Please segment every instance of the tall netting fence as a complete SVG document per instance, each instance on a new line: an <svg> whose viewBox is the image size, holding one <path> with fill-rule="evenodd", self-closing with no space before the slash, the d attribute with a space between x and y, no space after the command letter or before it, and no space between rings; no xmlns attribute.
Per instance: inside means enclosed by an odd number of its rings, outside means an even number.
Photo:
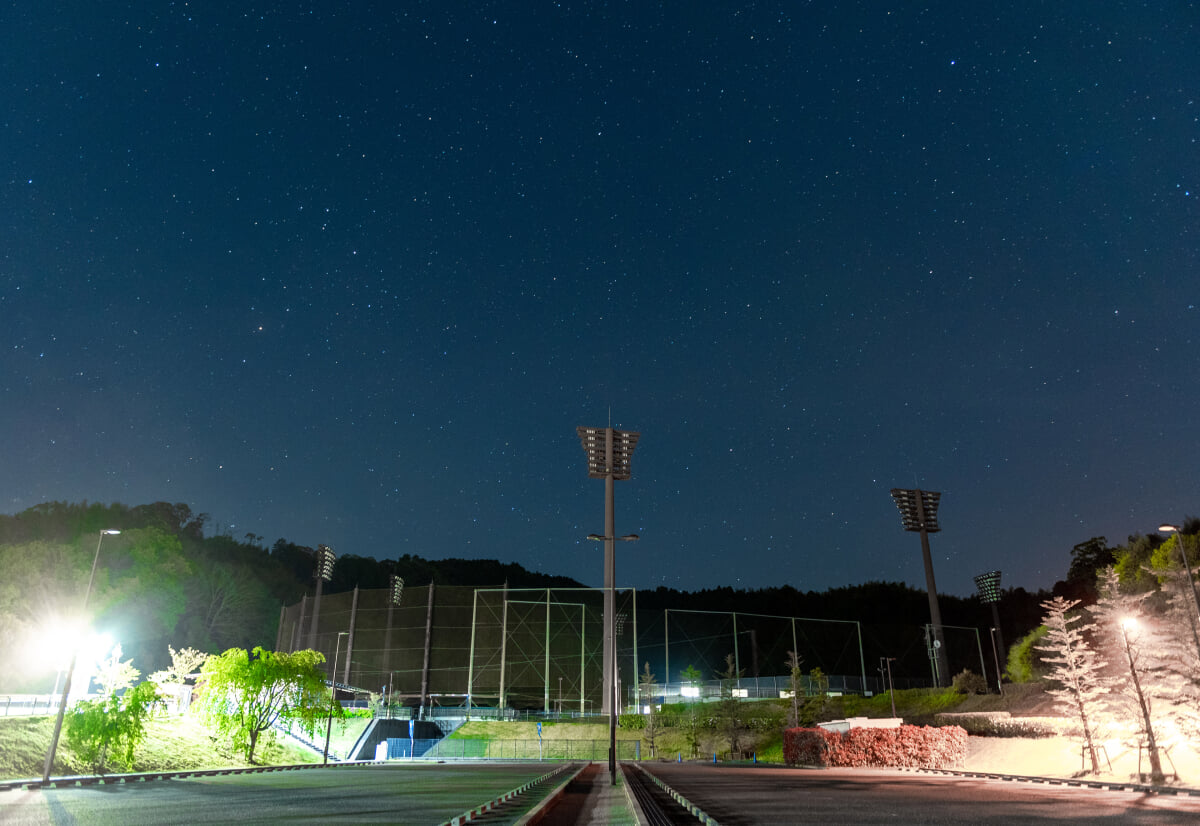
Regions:
<svg viewBox="0 0 1200 826"><path fill-rule="evenodd" d="M493 707L579 714L601 711L603 687L604 590L587 588L514 589L430 585L405 588L397 604L388 589L359 589L305 600L282 610L277 645L280 650L318 649L326 657L325 669L339 684L386 694L395 702L413 706ZM637 610L637 592L626 588L615 593L615 654L619 695L623 706L641 706L650 700L638 682L648 667L655 686L652 695L660 701L675 701L689 684L701 686L701 697L714 693L731 660L746 696L769 697L788 687L788 652L797 652L805 676L819 670L831 690L861 693L886 689L882 657L922 658L922 629L913 628L902 643L878 644L879 635L869 628L866 648L861 625L854 621L693 610ZM943 626L952 674L940 675L946 685L959 670L994 671L976 629Z"/></svg>

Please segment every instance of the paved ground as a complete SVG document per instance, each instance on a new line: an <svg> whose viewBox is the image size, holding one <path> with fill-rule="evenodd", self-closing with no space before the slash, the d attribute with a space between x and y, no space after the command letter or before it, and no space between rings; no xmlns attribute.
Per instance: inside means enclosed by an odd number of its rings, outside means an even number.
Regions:
<svg viewBox="0 0 1200 826"><path fill-rule="evenodd" d="M710 764L661 764L645 764L653 773L724 826L749 826L753 824L894 824L920 826L939 824L1048 824L1109 822L1127 824L1200 824L1200 798L1104 791L872 769L830 770L714 766Z"/></svg>
<svg viewBox="0 0 1200 826"><path fill-rule="evenodd" d="M460 767L448 765L405 766L393 765L307 770L283 773L235 775L75 788L0 792L0 823L34 826L84 826L173 826L177 824L245 824L289 822L414 824L420 826L442 823L554 769L555 764L529 764Z"/></svg>

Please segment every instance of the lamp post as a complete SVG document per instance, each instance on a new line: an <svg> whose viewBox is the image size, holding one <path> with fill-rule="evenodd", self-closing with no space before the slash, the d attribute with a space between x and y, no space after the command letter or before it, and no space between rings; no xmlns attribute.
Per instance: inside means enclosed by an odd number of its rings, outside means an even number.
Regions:
<svg viewBox="0 0 1200 826"><path fill-rule="evenodd" d="M891 704L892 717L896 718L896 711L894 693L894 686L890 663L896 659L893 657L880 657L881 663L881 672L886 670L886 674Z"/></svg>
<svg viewBox="0 0 1200 826"><path fill-rule="evenodd" d="M327 765L332 723L333 710L336 702L336 686L337 664L340 653L340 641L343 636L347 636L350 632L338 632L337 641L330 684L331 690L331 699L327 724L327 729L324 748L323 765Z"/></svg>
<svg viewBox="0 0 1200 826"><path fill-rule="evenodd" d="M1183 568L1183 572L1191 592L1197 613L1195 617L1190 617L1190 622L1198 655L1200 655L1200 632L1197 627L1197 623L1200 618L1200 597L1197 593L1190 566L1187 559L1183 541L1183 536L1180 526L1165 523L1159 526L1159 532L1170 532L1175 533Z"/></svg>
<svg viewBox="0 0 1200 826"><path fill-rule="evenodd" d="M47 785L60 736L68 697L70 693L73 674L76 664L79 646L72 642L72 651L64 682L62 694L49 750L45 761L42 781L43 785ZM121 531L113 529L105 529L100 531L92 566L83 602L82 613L86 615L94 580L103 539L105 535L119 535Z"/></svg>
<svg viewBox="0 0 1200 826"><path fill-rule="evenodd" d="M920 533L927 590L932 624L935 673L935 681L938 687L945 686L948 673L948 666L943 637L942 624L931 557L928 534L941 531L936 518L941 493L916 489L892 489L890 493L901 513L904 530Z"/></svg>
<svg viewBox="0 0 1200 826"><path fill-rule="evenodd" d="M997 605L1000 599L1000 590L1001 572L997 570L981 574L974 577L980 599L986 604L990 604L993 622L990 632L997 674L997 682L998 692L1003 695L1001 667L1001 662L1007 659L1004 653L1004 645L1001 631Z"/></svg>
<svg viewBox="0 0 1200 826"><path fill-rule="evenodd" d="M1121 629L1124 646L1133 685L1143 721L1143 725L1147 736L1147 745L1151 769L1151 783L1156 784L1161 784L1165 782L1165 776L1163 772L1150 714L1149 706L1141 687L1133 651L1128 634L1129 630L1137 627L1137 620L1129 616L1121 621Z"/></svg>

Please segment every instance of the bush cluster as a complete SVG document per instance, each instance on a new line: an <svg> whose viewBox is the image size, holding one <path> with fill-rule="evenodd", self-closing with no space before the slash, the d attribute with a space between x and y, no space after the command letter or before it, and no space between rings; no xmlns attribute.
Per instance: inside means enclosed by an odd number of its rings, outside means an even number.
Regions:
<svg viewBox="0 0 1200 826"><path fill-rule="evenodd" d="M966 731L960 727L901 726L893 729L873 728L853 728L843 734L818 728L787 729L784 733L784 760L789 765L811 765L831 767L911 767L944 768L961 765L966 759L968 737Z"/></svg>
<svg viewBox="0 0 1200 826"><path fill-rule="evenodd" d="M941 713L935 716L938 721L961 727L970 735L977 736L1023 738L1044 738L1077 733L1078 725L1069 720L1061 718L1033 717L1013 718L1009 712L974 712L972 713Z"/></svg>
<svg viewBox="0 0 1200 826"><path fill-rule="evenodd" d="M954 690L960 694L965 694L978 695L987 694L989 690L988 684L984 677L968 669L965 669L954 677L952 685Z"/></svg>

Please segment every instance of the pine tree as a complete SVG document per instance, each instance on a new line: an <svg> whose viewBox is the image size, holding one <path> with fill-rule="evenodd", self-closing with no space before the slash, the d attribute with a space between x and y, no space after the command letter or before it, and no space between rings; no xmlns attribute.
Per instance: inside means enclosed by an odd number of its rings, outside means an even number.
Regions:
<svg viewBox="0 0 1200 826"><path fill-rule="evenodd" d="M1106 664L1090 646L1085 635L1091 634L1096 626L1089 624L1080 624L1082 615L1067 613L1079 604L1079 600L1068 601L1060 596L1040 604L1047 611L1042 621L1048 630L1043 644L1035 648L1050 655L1043 658L1045 662L1054 665L1045 678L1061 685L1060 689L1047 689L1047 693L1055 698L1058 709L1080 719L1084 747L1090 758L1092 773L1099 773L1100 767L1095 740L1096 722L1099 718L1104 696L1109 692L1108 682L1100 675Z"/></svg>

